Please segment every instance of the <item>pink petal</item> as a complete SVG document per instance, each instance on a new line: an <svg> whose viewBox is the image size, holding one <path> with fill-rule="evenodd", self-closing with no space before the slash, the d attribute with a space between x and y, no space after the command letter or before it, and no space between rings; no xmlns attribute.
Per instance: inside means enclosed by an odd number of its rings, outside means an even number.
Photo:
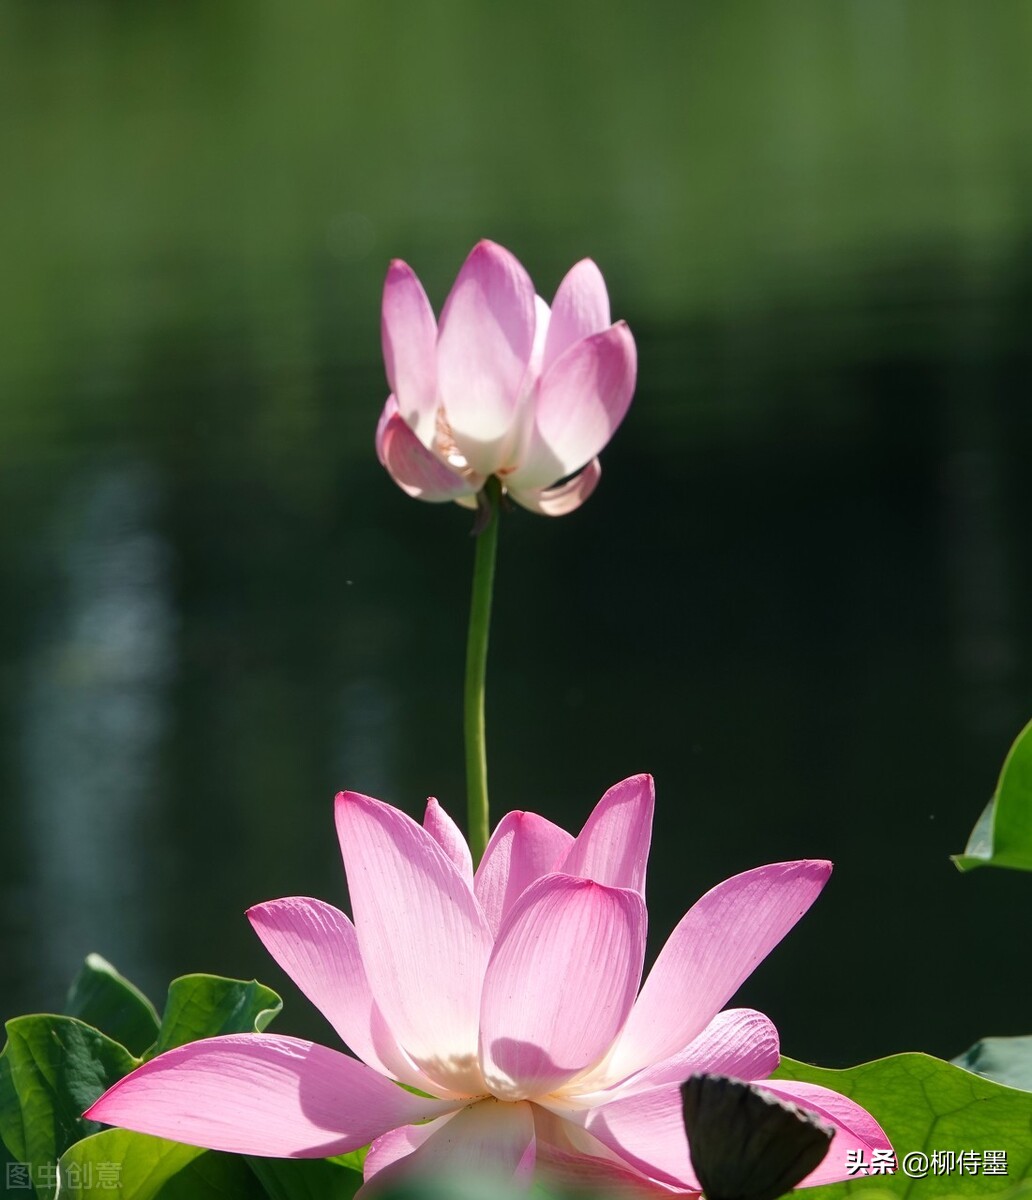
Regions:
<svg viewBox="0 0 1032 1200"><path fill-rule="evenodd" d="M831 863L820 861L800 861L755 868L723 882L706 893L683 918L661 951L643 987L609 1064L610 1078L619 1079L677 1053L698 1036L744 980L806 912L823 887L831 871Z"/></svg>
<svg viewBox="0 0 1032 1200"><path fill-rule="evenodd" d="M798 1186L807 1187L836 1182L854 1177L846 1168L848 1151L862 1151L864 1160L870 1163L873 1149L892 1150L891 1144L876 1120L867 1111L845 1096L818 1085L793 1081L767 1080L762 1085L763 1089L782 1099L795 1103L816 1115L837 1129L829 1151L823 1162Z"/></svg>
<svg viewBox="0 0 1032 1200"><path fill-rule="evenodd" d="M626 1019L639 981L644 952L645 906L639 894L564 875L548 875L531 884L503 922L484 982L480 1045L484 1076L493 1094L511 1100L546 1094L601 1059Z"/></svg>
<svg viewBox="0 0 1032 1200"><path fill-rule="evenodd" d="M624 1160L652 1177L675 1187L700 1190L690 1160L684 1123L681 1097L678 1084L669 1084L623 1098L585 1113L585 1128Z"/></svg>
<svg viewBox="0 0 1032 1200"><path fill-rule="evenodd" d="M766 1079L778 1066L780 1059L778 1033L772 1022L763 1014L751 1009L729 1009L717 1014L702 1033L680 1052L644 1070L619 1088L620 1095L669 1083L680 1084L692 1074L713 1073L749 1081Z"/></svg>
<svg viewBox="0 0 1032 1200"><path fill-rule="evenodd" d="M417 1176L425 1178L492 1178L502 1181L529 1182L535 1164L535 1140L532 1108L528 1103L507 1104L488 1099L464 1108L445 1122L435 1122L435 1131L409 1154L390 1163L374 1164L374 1173L357 1195L362 1200L379 1194L400 1180ZM396 1142L389 1152L400 1148Z"/></svg>
<svg viewBox="0 0 1032 1200"><path fill-rule="evenodd" d="M420 1069L441 1086L457 1092L483 1092L476 1061L481 989L492 943L489 926L467 882L434 839L406 815L388 805L357 793L343 792L336 797L335 815L361 953L373 995L396 1039Z"/></svg>
<svg viewBox="0 0 1032 1200"><path fill-rule="evenodd" d="M655 797L652 776L643 774L628 778L610 788L596 805L560 868L563 873L590 879L611 886L635 890L644 896L645 875L651 836Z"/></svg>
<svg viewBox="0 0 1032 1200"><path fill-rule="evenodd" d="M386 468L386 464L383 451L384 447L384 439L387 428L392 419L399 416L398 404L392 393L386 401L378 421L375 433L375 449L380 464Z"/></svg>
<svg viewBox="0 0 1032 1200"><path fill-rule="evenodd" d="M354 928L345 914L323 901L302 897L290 897L256 905L247 911L248 919L267 950L303 993L323 1014L344 1042L369 1065L386 1074L390 1073L375 1050L371 1031L374 1002L365 974Z"/></svg>
<svg viewBox="0 0 1032 1200"><path fill-rule="evenodd" d="M609 298L601 272L592 260L584 259L574 265L561 282L554 298L543 358L543 370L547 369L564 351L578 341L608 328L611 324Z"/></svg>
<svg viewBox="0 0 1032 1200"><path fill-rule="evenodd" d="M330 905L315 899L294 896L257 905L247 911L248 918L267 950L303 993L321 1011L344 1042L361 1059L376 1070L424 1090L432 1090L429 1080L408 1061L390 1032L373 999L360 954L355 929L346 915Z"/></svg>
<svg viewBox="0 0 1032 1200"><path fill-rule="evenodd" d="M557 1149L538 1142L538 1169L555 1188L564 1188L573 1193L581 1192L593 1196L605 1196L607 1200L652 1200L656 1197L691 1194L702 1195L697 1191L689 1192L683 1187L670 1187L651 1181L638 1172L611 1159L574 1153Z"/></svg>
<svg viewBox="0 0 1032 1200"><path fill-rule="evenodd" d="M504 918L528 886L543 875L555 871L573 843L572 835L546 819L533 813L514 811L502 818L492 835L475 876L474 888L495 937Z"/></svg>
<svg viewBox="0 0 1032 1200"><path fill-rule="evenodd" d="M566 1187L578 1193L587 1189L593 1194L637 1200L641 1198L684 1194L686 1189L658 1183L630 1164L582 1127L589 1114L585 1112L575 1114L576 1120L572 1120L536 1105L535 1116L539 1170L550 1184Z"/></svg>
<svg viewBox="0 0 1032 1200"><path fill-rule="evenodd" d="M349 1056L300 1039L262 1034L228 1035L189 1043L151 1060L114 1085L84 1115L88 1119L215 1150L274 1157L324 1157L357 1149L388 1129L442 1114L450 1105L413 1095Z"/></svg>
<svg viewBox="0 0 1032 1200"><path fill-rule="evenodd" d="M443 850L472 890L473 884L473 871L471 854L468 845L459 828L434 797L428 798L423 824L424 828Z"/></svg>
<svg viewBox="0 0 1032 1200"><path fill-rule="evenodd" d="M596 457L579 473L564 483L548 488L510 491L512 498L524 508L541 515L562 516L577 509L593 493L600 479L601 471L600 461Z"/></svg>
<svg viewBox="0 0 1032 1200"><path fill-rule="evenodd" d="M535 325L534 289L525 269L507 250L487 240L475 246L462 268L442 311L438 344L438 389L455 442L475 471L487 476L503 466L517 417L517 405L533 345Z"/></svg>
<svg viewBox="0 0 1032 1200"><path fill-rule="evenodd" d="M529 385L536 381L541 375L546 343L550 326L551 314L548 304L540 296L535 295L534 299L535 313L535 326L532 350L527 373L523 381L523 393L527 393Z"/></svg>
<svg viewBox="0 0 1032 1200"><path fill-rule="evenodd" d="M423 444L398 412L396 399L392 395L388 400L377 427L376 446L378 457L396 483L410 496L432 502L441 502L475 494L484 482L475 476L467 477L453 470L427 448Z"/></svg>
<svg viewBox="0 0 1032 1200"><path fill-rule="evenodd" d="M436 349L437 327L431 307L420 282L409 266L400 260L392 260L384 286L381 322L382 344L387 377L392 393L397 397L401 415L425 446L432 445L435 432L436 400Z"/></svg>
<svg viewBox="0 0 1032 1200"><path fill-rule="evenodd" d="M621 322L578 342L566 350L542 375L537 398L534 429L519 465L508 478L514 493L546 486L583 468L608 442L625 415L633 394L636 375L636 353L634 340L625 323Z"/></svg>
<svg viewBox="0 0 1032 1200"><path fill-rule="evenodd" d="M375 1140L370 1147L363 1164L363 1173L366 1183L383 1170L411 1154L422 1145L449 1121L453 1119L454 1114L448 1114L425 1124L403 1126L389 1131Z"/></svg>

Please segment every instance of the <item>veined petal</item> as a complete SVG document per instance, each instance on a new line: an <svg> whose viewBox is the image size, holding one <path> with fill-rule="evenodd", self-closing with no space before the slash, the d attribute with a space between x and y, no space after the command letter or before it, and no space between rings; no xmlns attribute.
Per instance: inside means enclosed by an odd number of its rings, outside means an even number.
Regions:
<svg viewBox="0 0 1032 1200"><path fill-rule="evenodd" d="M533 430L522 460L508 478L514 493L539 488L582 469L607 444L629 408L636 380L636 352L634 340L625 323L619 322L606 330L585 338L571 346L543 373L537 395Z"/></svg>
<svg viewBox="0 0 1032 1200"><path fill-rule="evenodd" d="M434 1132L407 1155L387 1164L374 1165L374 1173L357 1195L362 1200L374 1196L400 1179L417 1175L425 1177L472 1177L522 1182L529 1181L535 1165L535 1140L532 1107L527 1103L501 1103L492 1099L486 1099L464 1108L445 1122L436 1122Z"/></svg>
<svg viewBox="0 0 1032 1200"><path fill-rule="evenodd" d="M325 1157L359 1148L388 1129L442 1114L456 1105L418 1097L396 1085L354 1058L300 1039L262 1034L243 1034L212 1038L183 1045L151 1060L114 1085L83 1114L88 1119L215 1150L274 1157Z"/></svg>
<svg viewBox="0 0 1032 1200"><path fill-rule="evenodd" d="M621 1158L650 1176L669 1185L695 1191L700 1190L690 1159L678 1084L668 1084L616 1100L609 1104L587 1111L584 1115L585 1128Z"/></svg>
<svg viewBox="0 0 1032 1200"><path fill-rule="evenodd" d="M526 490L509 490L513 500L530 511L549 516L562 516L577 509L593 493L600 479L601 467L598 458L594 458L582 471L564 483L552 487Z"/></svg>
<svg viewBox="0 0 1032 1200"><path fill-rule="evenodd" d="M493 1094L509 1101L548 1093L601 1059L626 1019L639 981L644 954L645 906L639 894L564 875L547 875L528 887L503 923L485 977L481 1015L480 1054L484 1078Z"/></svg>
<svg viewBox="0 0 1032 1200"><path fill-rule="evenodd" d="M501 467L514 430L521 389L532 351L535 326L534 287L525 270L510 252L488 240L476 245L462 267L442 312L437 352L439 394L456 444L473 469L486 477Z"/></svg>
<svg viewBox="0 0 1032 1200"><path fill-rule="evenodd" d="M608 1065L611 1079L625 1078L678 1052L701 1033L732 994L808 909L831 874L830 862L810 860L759 867L726 880L706 893L683 918L662 949L642 989Z"/></svg>
<svg viewBox="0 0 1032 1200"><path fill-rule="evenodd" d="M436 348L437 328L432 309L420 282L410 267L400 260L392 260L384 286L381 320L381 334L386 373L391 391L397 398L401 414L425 446L431 446L435 432L436 398Z"/></svg>
<svg viewBox="0 0 1032 1200"><path fill-rule="evenodd" d="M692 1074L703 1073L719 1074L748 1081L765 1080L778 1066L780 1060L778 1031L768 1017L754 1010L742 1008L725 1010L717 1014L705 1029L682 1051L647 1068L618 1089L620 1095L669 1083L680 1084Z"/></svg>
<svg viewBox="0 0 1032 1200"><path fill-rule="evenodd" d="M245 914L267 950L303 993L327 1019L345 1044L369 1065L385 1074L392 1074L374 1049L371 1030L374 1001L366 977L354 928L347 916L329 904L308 897L289 897L253 906Z"/></svg>
<svg viewBox="0 0 1032 1200"><path fill-rule="evenodd" d="M751 1009L729 1009L717 1014L702 1033L681 1051L643 1070L614 1086L610 1074L608 1061L604 1061L587 1077L576 1080L563 1094L564 1111L588 1108L668 1083L681 1083L694 1073L713 1073L750 1081L766 1079L776 1068L780 1060L778 1033L772 1022L763 1014Z"/></svg>
<svg viewBox="0 0 1032 1200"><path fill-rule="evenodd" d="M361 958L356 932L348 917L333 906L319 900L303 897L290 897L255 905L246 914L267 950L309 1000L324 1015L347 1046L368 1065L381 1072L424 1090L432 1090L432 1083L406 1059L375 1004Z"/></svg>
<svg viewBox="0 0 1032 1200"><path fill-rule="evenodd" d="M582 1126L535 1104L535 1125L537 1140L537 1158L539 1170L551 1184L568 1187L572 1191L588 1191L620 1200L646 1200L653 1197L685 1194L685 1189L657 1183L622 1159L611 1149L585 1130Z"/></svg>
<svg viewBox="0 0 1032 1200"><path fill-rule="evenodd" d="M668 1187L652 1180L611 1158L584 1155L558 1149L538 1142L538 1165L541 1172L554 1186L589 1195L605 1196L609 1200L654 1200L658 1197L702 1194L698 1190L692 1191L682 1187Z"/></svg>
<svg viewBox="0 0 1032 1200"><path fill-rule="evenodd" d="M574 840L570 834L545 818L533 813L514 811L505 815L493 832L475 876L474 888L495 937L504 918L528 886L541 876L557 870Z"/></svg>
<svg viewBox="0 0 1032 1200"><path fill-rule="evenodd" d="M377 427L376 446L378 457L396 483L410 496L432 502L440 502L457 499L462 496L475 494L483 484L483 479L464 475L450 468L422 443L400 414L395 397L391 395L386 404Z"/></svg>
<svg viewBox="0 0 1032 1200"><path fill-rule="evenodd" d="M424 828L443 850L472 890L473 884L473 871L471 854L468 845L459 828L434 797L428 798L424 819Z"/></svg>
<svg viewBox="0 0 1032 1200"><path fill-rule="evenodd" d="M644 897L645 876L651 837L655 798L654 784L651 776L644 774L625 779L608 790L595 807L559 869L566 874L592 879L607 885L635 890Z"/></svg>
<svg viewBox="0 0 1032 1200"><path fill-rule="evenodd" d="M552 310L544 352L543 369L547 369L562 353L576 342L608 328L611 324L609 298L603 278L596 264L590 259L583 259L572 267L560 284L553 301Z"/></svg>
<svg viewBox="0 0 1032 1200"><path fill-rule="evenodd" d="M374 799L344 791L336 797L335 814L362 958L373 994L394 1036L420 1069L440 1085L456 1092L483 1092L476 1059L481 990L493 939L487 921L466 880L434 839L404 813Z"/></svg>
<svg viewBox="0 0 1032 1200"><path fill-rule="evenodd" d="M827 1155L819 1166L798 1185L807 1187L840 1181L852 1177L846 1166L848 1151L863 1151L863 1160L870 1161L873 1149L892 1150L891 1144L876 1120L867 1111L845 1096L818 1085L784 1080L765 1080L762 1089L780 1098L797 1104L836 1128L836 1132Z"/></svg>

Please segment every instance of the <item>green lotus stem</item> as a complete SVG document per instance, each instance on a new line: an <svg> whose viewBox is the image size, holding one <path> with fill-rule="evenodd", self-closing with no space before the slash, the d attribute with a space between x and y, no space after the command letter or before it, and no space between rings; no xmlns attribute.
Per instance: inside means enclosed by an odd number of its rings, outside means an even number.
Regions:
<svg viewBox="0 0 1032 1200"><path fill-rule="evenodd" d="M476 544L467 645L464 696L464 732L467 790L467 832L474 865L478 864L485 850L490 832L485 723L485 687L490 619L497 548L501 486L496 477L490 477L478 498L480 513L475 531Z"/></svg>

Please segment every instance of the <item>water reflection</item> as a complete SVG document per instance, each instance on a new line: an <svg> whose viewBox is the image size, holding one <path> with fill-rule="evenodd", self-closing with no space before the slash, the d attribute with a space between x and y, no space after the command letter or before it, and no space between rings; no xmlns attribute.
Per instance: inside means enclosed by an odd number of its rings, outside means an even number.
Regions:
<svg viewBox="0 0 1032 1200"><path fill-rule="evenodd" d="M148 972L154 931L153 913L137 902L153 864L148 833L156 798L161 790L160 754L169 718L169 685L175 669L176 616L171 591L169 547L154 528L162 495L157 476L142 463L130 463L85 471L63 483L45 544L53 583L26 652L20 757L31 882L21 900L28 919L24 945L32 947L34 982L44 995L61 996L70 968L93 946L105 945L125 972Z"/></svg>
<svg viewBox="0 0 1032 1200"><path fill-rule="evenodd" d="M367 794L379 797L399 795L404 791L396 769L398 751L397 744L399 717L397 698L382 678L360 678L345 684L340 694L335 760L336 776L343 781L360 781Z"/></svg>
<svg viewBox="0 0 1032 1200"><path fill-rule="evenodd" d="M959 675L964 680L962 706L965 722L981 736L991 732L1017 707L1016 678L1019 657L1015 626L1012 548L1005 531L1000 455L980 438L961 442L968 447L947 458L943 480L947 495L945 537L953 632L953 651ZM984 412L982 422L992 416Z"/></svg>

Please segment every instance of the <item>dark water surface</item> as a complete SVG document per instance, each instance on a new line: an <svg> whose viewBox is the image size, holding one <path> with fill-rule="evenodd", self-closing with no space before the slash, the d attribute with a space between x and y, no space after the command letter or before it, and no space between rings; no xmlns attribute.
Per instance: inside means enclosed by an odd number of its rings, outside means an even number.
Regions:
<svg viewBox="0 0 1032 1200"><path fill-rule="evenodd" d="M773 1016L788 1054L836 1065L909 1048L951 1056L982 1035L1029 1033L1028 876L986 871L962 878L950 864L988 796L1010 741L1032 713L1032 407L1032 20L1022 4L654 4L644 19L623 6L314 4L183 4L161 11L84 1L0 6L0 263L0 772L3 846L0 1016L55 1007L84 953L99 950L159 1000L170 977L193 969L260 978L285 992L283 1031L333 1038L252 937L244 908L292 892L346 902L330 811L335 789L362 789L416 813L429 793L462 815L461 672L472 547L467 512L408 501L379 470L370 443L385 391L378 351L379 291L389 257L409 259L438 307L466 251L482 235L511 246L547 297L575 258L595 256L639 342L640 387L628 420L604 456L603 484L581 512L553 523L516 510L503 526L488 708L494 814L525 806L576 828L608 785L637 770L656 775L659 807L649 886L652 953L692 901L720 878L770 860L825 855L837 863L827 894L738 995Z"/></svg>

